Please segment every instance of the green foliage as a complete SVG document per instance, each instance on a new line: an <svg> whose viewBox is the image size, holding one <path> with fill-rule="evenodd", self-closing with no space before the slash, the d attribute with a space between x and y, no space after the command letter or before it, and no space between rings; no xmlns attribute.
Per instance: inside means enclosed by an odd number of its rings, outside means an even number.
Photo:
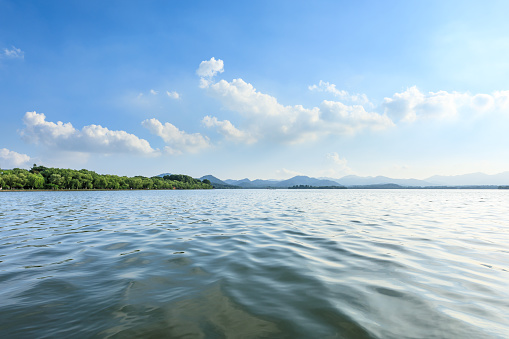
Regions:
<svg viewBox="0 0 509 339"><path fill-rule="evenodd" d="M201 183L201 181L197 179L195 179L191 177L186 175L178 174L179 175L171 174L173 175L162 177L164 178L168 178L169 180L176 181L184 183L188 183L193 184Z"/></svg>
<svg viewBox="0 0 509 339"><path fill-rule="evenodd" d="M44 178L41 174L37 173L38 174L29 173L28 176L27 180L28 182L28 187L32 188L33 189L40 189L44 187Z"/></svg>
<svg viewBox="0 0 509 339"><path fill-rule="evenodd" d="M162 178L158 177L154 177L150 178L141 176L130 177L111 175L101 175L85 169L79 170L52 168L41 166L34 165L29 171L17 168L10 170L0 170L0 187L3 189L44 189L61 190L70 189L75 190L98 189L211 189L212 186L208 180L201 181L186 175L176 175L166 176Z"/></svg>
<svg viewBox="0 0 509 339"><path fill-rule="evenodd" d="M287 188L292 189L346 189L346 187L342 186L320 186L302 185L295 185Z"/></svg>

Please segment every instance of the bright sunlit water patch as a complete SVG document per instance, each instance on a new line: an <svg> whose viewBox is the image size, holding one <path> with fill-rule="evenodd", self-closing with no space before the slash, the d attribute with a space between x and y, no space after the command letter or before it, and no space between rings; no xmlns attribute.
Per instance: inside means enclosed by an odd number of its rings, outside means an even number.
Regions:
<svg viewBox="0 0 509 339"><path fill-rule="evenodd" d="M192 191L36 192L0 194L0 337L86 337L255 338L509 338L509 215L509 190L211 190Z"/></svg>

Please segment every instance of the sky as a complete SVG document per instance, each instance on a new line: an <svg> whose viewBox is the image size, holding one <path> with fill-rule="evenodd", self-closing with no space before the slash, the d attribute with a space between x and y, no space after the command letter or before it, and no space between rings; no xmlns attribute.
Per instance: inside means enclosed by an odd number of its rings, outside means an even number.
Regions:
<svg viewBox="0 0 509 339"><path fill-rule="evenodd" d="M285 179L298 175L334 178L350 175L424 179L433 175L455 175L478 172L492 174L509 171L509 46L509 1L216 1L0 1L0 168L30 168L33 164L55 167L92 170L102 174L155 176L161 173L179 173L199 177L210 174L222 179Z"/></svg>

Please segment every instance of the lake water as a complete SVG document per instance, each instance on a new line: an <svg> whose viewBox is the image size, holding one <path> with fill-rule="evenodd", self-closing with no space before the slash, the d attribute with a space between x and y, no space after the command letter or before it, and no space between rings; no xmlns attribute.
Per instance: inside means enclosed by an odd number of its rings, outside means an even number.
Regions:
<svg viewBox="0 0 509 339"><path fill-rule="evenodd" d="M0 194L0 337L5 338L135 338L509 338L509 190L207 190L197 191L5 192Z"/></svg>

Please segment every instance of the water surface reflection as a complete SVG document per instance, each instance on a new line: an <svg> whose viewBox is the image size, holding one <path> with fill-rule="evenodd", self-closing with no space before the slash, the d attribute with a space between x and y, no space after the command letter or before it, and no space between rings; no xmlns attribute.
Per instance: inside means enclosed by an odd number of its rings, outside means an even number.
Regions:
<svg viewBox="0 0 509 339"><path fill-rule="evenodd" d="M499 338L509 336L509 290L508 216L509 192L489 190L217 190L207 191L63 192L0 193L0 294L0 336L5 337L164 337L187 338L431 338Z"/></svg>

